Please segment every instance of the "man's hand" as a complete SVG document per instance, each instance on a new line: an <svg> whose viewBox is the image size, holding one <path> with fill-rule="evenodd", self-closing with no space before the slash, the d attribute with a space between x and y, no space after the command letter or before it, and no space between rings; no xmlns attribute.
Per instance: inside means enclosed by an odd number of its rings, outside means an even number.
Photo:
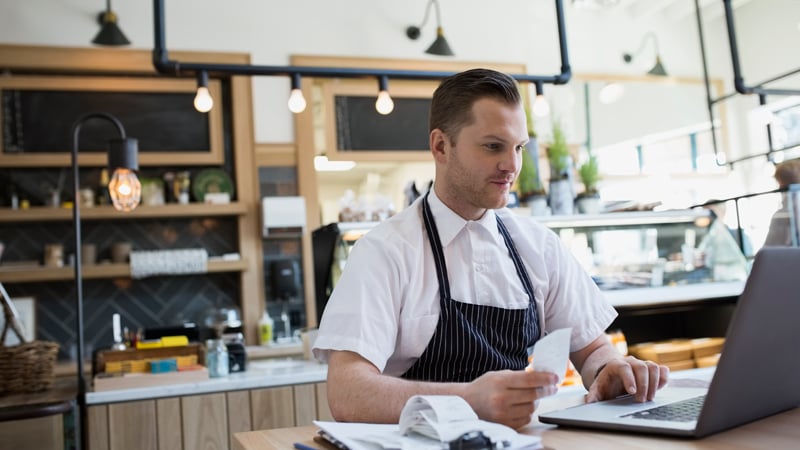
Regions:
<svg viewBox="0 0 800 450"><path fill-rule="evenodd" d="M665 366L657 364L651 361L643 361L631 356L610 359L599 371L590 387L586 399L587 403L610 399L626 394L632 394L637 402L641 402L653 400L656 391L666 385L668 379L669 369Z"/></svg>
<svg viewBox="0 0 800 450"><path fill-rule="evenodd" d="M558 376L552 373L503 370L505 371L488 372L467 385L463 393L463 397L472 407L481 419L506 425L516 429L528 424L535 409L537 400L555 394L557 390Z"/></svg>

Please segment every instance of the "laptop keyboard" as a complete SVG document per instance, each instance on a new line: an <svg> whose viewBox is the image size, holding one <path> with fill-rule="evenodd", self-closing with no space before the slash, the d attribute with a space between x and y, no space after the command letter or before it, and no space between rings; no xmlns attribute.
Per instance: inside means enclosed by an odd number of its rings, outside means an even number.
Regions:
<svg viewBox="0 0 800 450"><path fill-rule="evenodd" d="M677 402L664 405L622 416L625 418L629 418L670 421L683 422L689 422L697 419L704 403L705 395L696 397Z"/></svg>

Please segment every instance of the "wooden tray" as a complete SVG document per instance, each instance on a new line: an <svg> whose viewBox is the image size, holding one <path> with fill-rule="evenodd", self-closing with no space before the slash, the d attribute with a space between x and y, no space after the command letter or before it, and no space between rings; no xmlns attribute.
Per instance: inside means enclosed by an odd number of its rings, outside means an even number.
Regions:
<svg viewBox="0 0 800 450"><path fill-rule="evenodd" d="M154 359L162 359L181 356L197 356L198 364L204 364L204 346L198 343L191 343L185 346L162 347L149 349L104 350L98 351L95 354L93 368L93 374L104 373L106 362L113 362L143 360Z"/></svg>

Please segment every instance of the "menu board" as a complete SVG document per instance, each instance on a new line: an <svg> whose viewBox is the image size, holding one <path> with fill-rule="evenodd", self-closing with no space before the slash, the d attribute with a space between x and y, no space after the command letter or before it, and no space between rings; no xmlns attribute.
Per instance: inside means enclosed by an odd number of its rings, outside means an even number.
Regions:
<svg viewBox="0 0 800 450"><path fill-rule="evenodd" d="M375 96L350 96L336 95L335 101L336 135L337 150L341 152L354 151L427 151L429 146L428 139L428 118L431 98L412 98L402 97L394 98L394 109L389 115L380 115L375 108Z"/></svg>

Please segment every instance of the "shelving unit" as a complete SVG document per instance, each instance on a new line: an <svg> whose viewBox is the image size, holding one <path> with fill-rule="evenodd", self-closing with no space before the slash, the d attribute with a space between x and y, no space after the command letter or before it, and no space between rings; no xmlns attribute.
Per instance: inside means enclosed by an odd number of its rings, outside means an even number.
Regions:
<svg viewBox="0 0 800 450"><path fill-rule="evenodd" d="M27 282L65 281L74 279L74 268L70 266L54 268L41 266L16 268L0 268L0 282L12 282L16 283ZM110 263L109 264L83 265L82 270L82 279L99 279L122 278L130 277L130 264ZM207 273L240 272L248 269L248 261L244 259L229 261L208 261Z"/></svg>
<svg viewBox="0 0 800 450"><path fill-rule="evenodd" d="M129 220L155 218L176 217L234 216L244 215L247 211L246 205L236 202L228 204L170 204L159 206L140 206L130 212L122 214L110 206L105 206L88 208L84 207L80 209L81 221L104 220ZM0 223L44 222L55 221L72 221L72 208L42 207L32 207L28 209L20 209L0 208Z"/></svg>
<svg viewBox="0 0 800 450"><path fill-rule="evenodd" d="M156 76L148 51L1 45L0 65L7 75L0 84L0 90L35 94L50 91L70 93L81 108L101 108L121 119L129 136L140 139L139 164L143 171L188 170L193 173L205 167L225 169L233 182L234 202L227 204L169 204L158 206L140 206L128 213L120 213L110 206L80 207L80 220L86 227L84 236L96 229L97 235L88 239L105 252L112 241L130 241L135 248L169 249L178 246L206 247L212 255L239 253L238 260L224 260L211 257L207 265L208 276L170 275L162 278L158 297L147 305L161 309L173 297L198 298L197 302L185 302L187 310L212 298L235 302L241 309L246 341L255 344L257 323L263 312L264 292L258 208L259 195L254 162L251 79L245 76L214 77L208 82L213 96L226 106L199 117L190 103L196 89L195 79ZM0 208L0 223L6 243L19 242L15 253L7 251L0 269L0 280L23 295L42 298L37 308L55 307L47 299L58 298L59 282L74 281L74 268L70 266L56 268L22 264L28 260L36 261L39 242L68 242L73 216L72 208L34 206L26 209ZM70 167L69 142L65 141L62 148L55 145L37 150L3 148L0 155L0 172L16 172L14 178L26 179ZM93 281L94 288L84 299L89 301L114 297L108 293L116 288L108 280L130 278L130 264L101 263L83 266L82 279ZM234 53L176 52L176 57L239 64L249 61L249 55ZM106 166L105 153L87 151L79 155L80 169ZM173 107L159 115L149 116L136 111L148 111L153 102L163 106L161 100L171 102ZM142 279L127 286L142 297L152 280ZM64 120L56 110L50 122L72 124L72 110L64 107ZM154 132L165 122L178 136L166 137ZM102 327L90 322L83 328L96 337ZM90 135L102 141L102 131ZM209 288L220 291L215 298ZM34 195L32 202L42 201Z"/></svg>

